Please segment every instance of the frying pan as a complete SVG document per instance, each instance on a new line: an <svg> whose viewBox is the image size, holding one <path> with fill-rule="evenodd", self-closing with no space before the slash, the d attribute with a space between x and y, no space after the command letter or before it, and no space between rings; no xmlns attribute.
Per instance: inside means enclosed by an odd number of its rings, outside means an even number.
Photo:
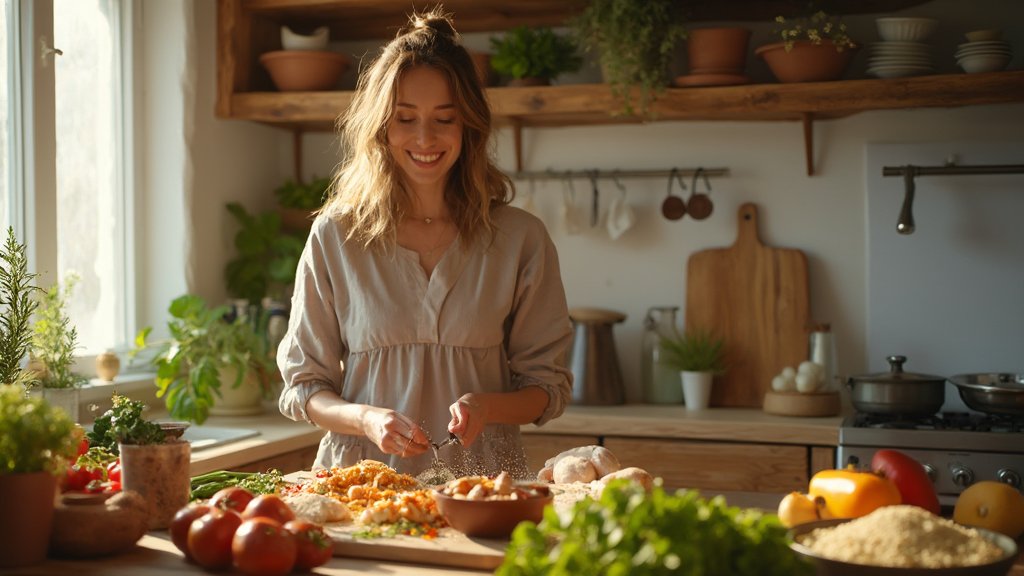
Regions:
<svg viewBox="0 0 1024 576"><path fill-rule="evenodd" d="M969 408L986 413L1019 416L1024 416L1024 375L1007 373L981 373L977 374L964 374L951 376L948 380L956 386L963 401Z"/></svg>

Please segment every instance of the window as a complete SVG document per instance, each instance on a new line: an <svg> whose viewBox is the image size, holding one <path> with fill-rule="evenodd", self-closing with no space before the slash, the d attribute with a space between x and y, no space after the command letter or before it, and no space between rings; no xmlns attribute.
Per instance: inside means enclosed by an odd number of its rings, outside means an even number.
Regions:
<svg viewBox="0 0 1024 576"><path fill-rule="evenodd" d="M79 277L69 297L67 311L77 331L82 355L91 355L130 342L134 330L133 215L133 159L130 139L132 120L132 0L4 0L5 45L0 56L0 70L8 80L0 95L2 170L0 224L11 225L28 244L32 270L39 273L38 284L44 289L73 275Z"/></svg>

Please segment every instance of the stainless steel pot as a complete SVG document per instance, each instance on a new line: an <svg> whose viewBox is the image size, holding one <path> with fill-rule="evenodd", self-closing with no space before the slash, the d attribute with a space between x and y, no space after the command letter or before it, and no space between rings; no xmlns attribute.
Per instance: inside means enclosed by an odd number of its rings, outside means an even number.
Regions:
<svg viewBox="0 0 1024 576"><path fill-rule="evenodd" d="M846 384L851 389L851 401L855 409L864 413L912 417L929 416L938 412L945 400L945 378L936 376L903 372L903 365L906 360L905 356L889 356L890 372L849 377Z"/></svg>
<svg viewBox="0 0 1024 576"><path fill-rule="evenodd" d="M983 373L981 374L963 374L950 377L949 381L957 387L960 396L969 408L987 413L1013 415L1017 416L1024 415L1024 375L1003 373Z"/></svg>

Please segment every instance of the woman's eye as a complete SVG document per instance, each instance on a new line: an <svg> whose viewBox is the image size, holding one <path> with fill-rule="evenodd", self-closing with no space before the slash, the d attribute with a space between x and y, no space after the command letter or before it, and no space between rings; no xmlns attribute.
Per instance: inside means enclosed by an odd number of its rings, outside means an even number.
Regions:
<svg viewBox="0 0 1024 576"><path fill-rule="evenodd" d="M414 122L414 118L406 118L398 117L397 120L400 124L408 124Z"/></svg>
<svg viewBox="0 0 1024 576"><path fill-rule="evenodd" d="M437 121L438 123L447 125L454 124L456 120L453 118L439 118Z"/></svg>

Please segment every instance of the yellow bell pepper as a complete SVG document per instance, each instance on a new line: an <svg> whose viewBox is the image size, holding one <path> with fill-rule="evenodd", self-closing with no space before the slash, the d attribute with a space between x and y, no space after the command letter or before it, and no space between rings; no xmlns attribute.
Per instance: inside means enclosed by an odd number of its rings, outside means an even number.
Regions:
<svg viewBox="0 0 1024 576"><path fill-rule="evenodd" d="M868 514L878 508L889 505L897 505L901 503L901 497L897 487L891 480L873 473L858 471L851 466L847 469L825 470L814 475L809 484L809 494L811 498L822 498L829 513L835 518L857 518Z"/></svg>

